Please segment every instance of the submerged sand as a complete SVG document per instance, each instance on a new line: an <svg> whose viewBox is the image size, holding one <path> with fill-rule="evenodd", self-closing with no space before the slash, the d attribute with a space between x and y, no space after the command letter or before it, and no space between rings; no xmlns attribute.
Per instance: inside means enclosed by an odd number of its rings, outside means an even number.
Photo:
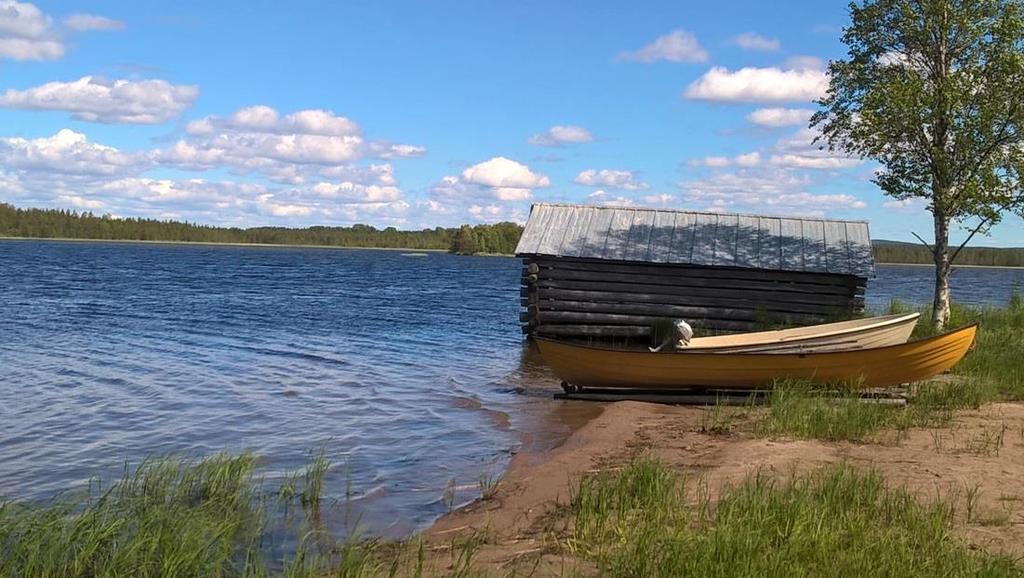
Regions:
<svg viewBox="0 0 1024 578"><path fill-rule="evenodd" d="M741 422L725 434L702 433L709 408L624 401L606 404L594 403L601 411L551 451L525 451L515 456L492 497L475 502L440 519L425 534L436 569L443 572L452 542L468 536L484 536L484 543L474 558L481 569L502 575L518 568L534 575L564 575L570 568L589 575L587 564L567 557L556 546L569 521L566 507L570 486L587 474L618 467L641 454L653 455L677 471L706 479L713 500L726 484L736 484L754 471L787 477L840 461L881 471L890 485L904 487L925 502L939 496L956 504L956 532L973 547L1024 557L1024 405L1001 403L987 405L978 410L957 412L950 427L912 429L904 435L883 436L883 443L868 444L758 437ZM971 521L967 521L965 502L968 494L976 495Z"/></svg>

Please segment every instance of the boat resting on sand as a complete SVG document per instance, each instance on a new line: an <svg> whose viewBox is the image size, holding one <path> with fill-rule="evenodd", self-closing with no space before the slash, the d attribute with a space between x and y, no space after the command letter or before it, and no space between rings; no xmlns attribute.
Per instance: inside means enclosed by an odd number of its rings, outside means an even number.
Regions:
<svg viewBox="0 0 1024 578"><path fill-rule="evenodd" d="M970 325L945 334L913 342L877 348L817 353L661 353L619 350L612 348L572 344L540 337L534 338L542 357L569 391L587 388L674 389L701 388L750 390L769 387L778 379L806 379L820 384L844 383L863 388L891 386L928 379L949 370L964 357L974 343L977 325Z"/></svg>
<svg viewBox="0 0 1024 578"><path fill-rule="evenodd" d="M684 347L678 347L678 352L728 353L801 353L836 351L880 347L905 343L910 338L920 313L914 313L890 315L780 330L694 338Z"/></svg>

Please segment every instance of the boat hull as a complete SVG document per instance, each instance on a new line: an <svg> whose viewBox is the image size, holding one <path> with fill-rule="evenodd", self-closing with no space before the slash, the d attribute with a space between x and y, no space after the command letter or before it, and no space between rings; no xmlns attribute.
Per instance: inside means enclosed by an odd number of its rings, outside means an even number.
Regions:
<svg viewBox="0 0 1024 578"><path fill-rule="evenodd" d="M781 330L697 338L679 352L732 353L809 353L874 348L906 343L911 336L920 313L910 313L854 320Z"/></svg>
<svg viewBox="0 0 1024 578"><path fill-rule="evenodd" d="M971 325L940 336L892 346L859 350L816 353L652 353L572 344L538 337L536 343L543 358L557 376L568 384L579 387L665 389L678 389L700 387L723 389L758 389L770 387L774 381L781 379L804 379L819 383L844 383L863 388L889 386L924 380L949 370L964 357L974 342L977 326Z"/></svg>

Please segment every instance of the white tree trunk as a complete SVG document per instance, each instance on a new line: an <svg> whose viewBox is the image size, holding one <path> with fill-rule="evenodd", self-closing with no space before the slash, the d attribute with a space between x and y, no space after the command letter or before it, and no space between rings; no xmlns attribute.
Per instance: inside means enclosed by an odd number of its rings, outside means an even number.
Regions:
<svg viewBox="0 0 1024 578"><path fill-rule="evenodd" d="M951 269L948 238L949 230L949 224L944 215L936 214L934 218L935 222L935 241L933 252L935 267L935 282L932 317L932 324L936 331L942 331L948 322L950 314L950 293L949 282Z"/></svg>

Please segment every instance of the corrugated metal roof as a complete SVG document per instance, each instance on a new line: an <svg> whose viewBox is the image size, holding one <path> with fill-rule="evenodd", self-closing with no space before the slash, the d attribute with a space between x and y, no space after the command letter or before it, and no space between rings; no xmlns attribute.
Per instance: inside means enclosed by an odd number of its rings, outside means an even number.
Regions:
<svg viewBox="0 0 1024 578"><path fill-rule="evenodd" d="M647 209L617 208L574 205L535 204L516 250L516 255L538 255L662 263L736 267L790 271L832 273L869 277L873 274L873 260L867 222Z"/></svg>

